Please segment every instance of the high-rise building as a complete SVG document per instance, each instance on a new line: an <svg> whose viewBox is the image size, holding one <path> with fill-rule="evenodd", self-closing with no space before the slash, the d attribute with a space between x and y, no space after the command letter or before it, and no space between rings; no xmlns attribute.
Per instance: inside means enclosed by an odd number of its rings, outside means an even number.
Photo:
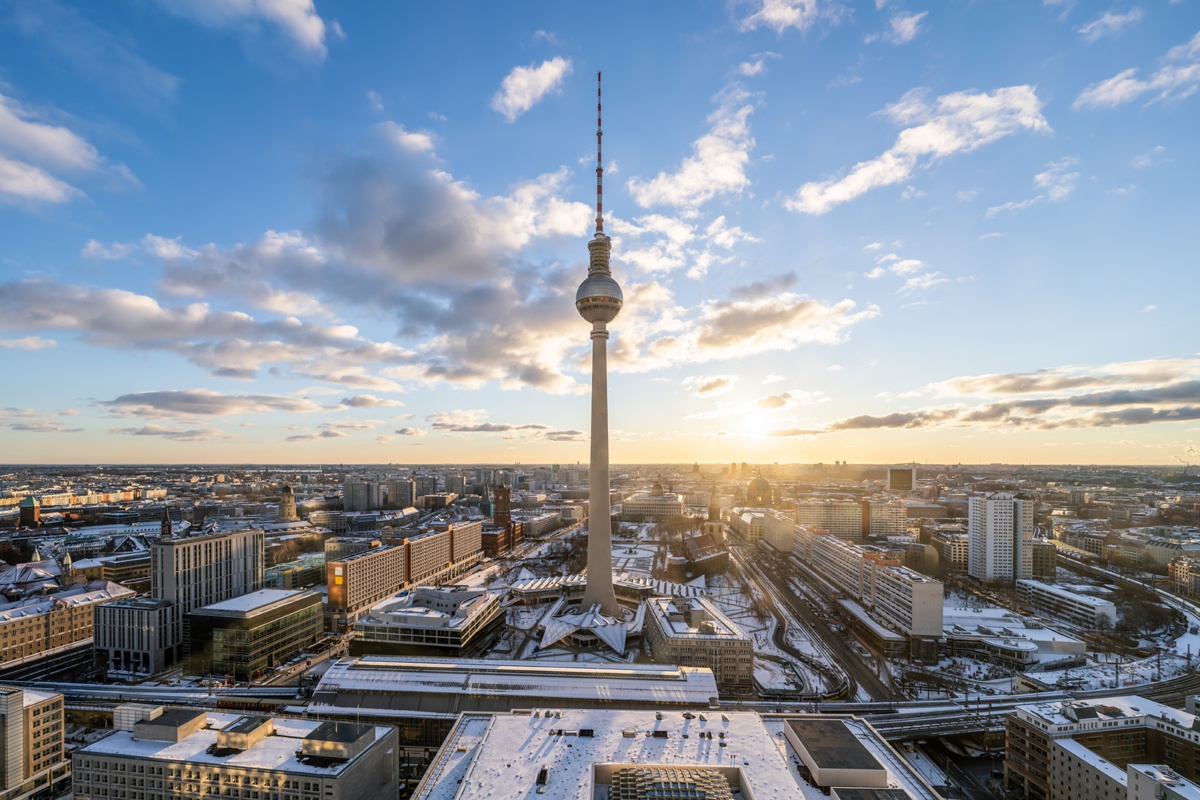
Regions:
<svg viewBox="0 0 1200 800"><path fill-rule="evenodd" d="M577 290L576 307L581 316L592 325L591 338L592 345L589 516L587 563L588 567L587 584L582 602L585 608L598 604L603 613L613 615L619 613L612 582L611 507L610 498L607 385L607 325L616 318L623 305L623 294L610 269L611 240L603 231L602 178L602 135L599 75L598 72L597 139L597 199L594 237L588 242L589 258L589 273Z"/></svg>
<svg viewBox="0 0 1200 800"><path fill-rule="evenodd" d="M436 476L424 475L413 476L414 494L416 498L423 496L437 493L438 489L438 482Z"/></svg>
<svg viewBox="0 0 1200 800"><path fill-rule="evenodd" d="M198 608L262 589L264 574L264 532L257 529L244 529L206 536L158 539L151 546L151 596L118 601L97 607L95 622L95 648L107 655L110 670L140 674L153 674L178 661L184 652L183 617Z"/></svg>
<svg viewBox="0 0 1200 800"><path fill-rule="evenodd" d="M897 466L895 467L889 467L887 471L887 479L888 489L892 491L913 491L917 489L916 466Z"/></svg>
<svg viewBox="0 0 1200 800"><path fill-rule="evenodd" d="M412 478L390 478L384 482L387 493L387 507L393 509L401 509L414 506L416 497Z"/></svg>
<svg viewBox="0 0 1200 800"><path fill-rule="evenodd" d="M968 575L985 582L1008 581L1033 578L1033 534L1034 502L1006 492L998 492L987 495L970 497L968 507Z"/></svg>
<svg viewBox="0 0 1200 800"><path fill-rule="evenodd" d="M69 762L64 758L63 696L59 694L5 686L0 686L0 790L0 797L17 799L39 796L56 796L65 789L70 780Z"/></svg>

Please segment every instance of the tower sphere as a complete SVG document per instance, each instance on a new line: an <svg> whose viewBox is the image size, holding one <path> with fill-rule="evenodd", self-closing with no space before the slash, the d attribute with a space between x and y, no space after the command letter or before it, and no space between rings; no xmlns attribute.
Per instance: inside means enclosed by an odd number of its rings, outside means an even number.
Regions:
<svg viewBox="0 0 1200 800"><path fill-rule="evenodd" d="M589 323L600 322L609 323L615 319L623 304L623 294L619 285L610 274L602 272L593 272L588 275L578 288L576 298L576 307L583 318Z"/></svg>

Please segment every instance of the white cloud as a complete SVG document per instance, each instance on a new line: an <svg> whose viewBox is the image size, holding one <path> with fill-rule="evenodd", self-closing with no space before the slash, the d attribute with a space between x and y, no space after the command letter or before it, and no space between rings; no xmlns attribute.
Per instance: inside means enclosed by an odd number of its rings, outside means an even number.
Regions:
<svg viewBox="0 0 1200 800"><path fill-rule="evenodd" d="M107 246L95 239L89 239L80 254L85 257L106 260L119 260L125 258L136 249L136 245L132 243L115 243Z"/></svg>
<svg viewBox="0 0 1200 800"><path fill-rule="evenodd" d="M0 349L36 351L57 346L57 342L51 339L47 339L39 336L27 336L19 338L9 339L0 338Z"/></svg>
<svg viewBox="0 0 1200 800"><path fill-rule="evenodd" d="M1133 7L1128 12L1122 13L1111 11L1104 12L1094 20L1080 26L1076 30L1088 43L1093 43L1104 37L1116 34L1127 28L1140 22L1144 16L1144 10L1139 7Z"/></svg>
<svg viewBox="0 0 1200 800"><path fill-rule="evenodd" d="M920 33L922 20L929 14L925 11L909 15L899 14L892 16L889 21L889 29L885 32L877 34L872 34L865 37L865 42L869 44L875 41L886 41L896 45L902 45L910 42Z"/></svg>
<svg viewBox="0 0 1200 800"><path fill-rule="evenodd" d="M1131 165L1136 169L1143 169L1164 161L1165 148L1161 145L1155 147L1144 153L1135 156L1131 161Z"/></svg>
<svg viewBox="0 0 1200 800"><path fill-rule="evenodd" d="M1138 68L1129 68L1108 79L1100 81L1085 88L1073 103L1075 109L1108 107L1113 108L1133 101L1145 95L1152 95L1150 102L1184 99L1195 93L1200 86L1200 31L1185 44L1171 48L1162 60L1166 63L1147 80L1138 78Z"/></svg>
<svg viewBox="0 0 1200 800"><path fill-rule="evenodd" d="M559 55L537 66L516 67L503 79L500 89L492 99L492 108L503 115L511 123L529 110L549 93L558 89L567 75L572 72L572 61Z"/></svg>
<svg viewBox="0 0 1200 800"><path fill-rule="evenodd" d="M785 376L777 373L771 373L766 376L763 381L763 385L769 385L775 383L785 381Z"/></svg>
<svg viewBox="0 0 1200 800"><path fill-rule="evenodd" d="M107 172L128 183L137 184L137 179L122 165L110 165L99 155L94 146L68 128L39 121L37 114L25 108L15 100L0 94L0 199L60 203L82 196L83 192L64 178Z"/></svg>
<svg viewBox="0 0 1200 800"><path fill-rule="evenodd" d="M370 109L374 112L381 113L385 110L381 95L377 92L373 90L367 91L367 98Z"/></svg>
<svg viewBox="0 0 1200 800"><path fill-rule="evenodd" d="M158 0L158 5L168 12L212 28L257 27L261 22L276 27L302 49L322 59L326 56L326 23L317 13L312 0ZM335 24L335 32L340 32L340 27Z"/></svg>
<svg viewBox="0 0 1200 800"><path fill-rule="evenodd" d="M201 441L221 435L221 431L213 429L187 429L175 428L154 424L149 424L136 428L110 428L107 433L117 435L156 436L175 441Z"/></svg>
<svg viewBox="0 0 1200 800"><path fill-rule="evenodd" d="M892 147L877 158L859 163L844 177L804 184L786 204L790 210L819 216L876 188L903 183L920 167L951 155L968 152L1023 130L1046 132L1051 129L1040 111L1042 103L1029 85L1000 88L992 93L961 92L940 96L934 104L927 103L921 90L910 91L901 100L884 110L884 114L897 124L916 124L901 131Z"/></svg>
<svg viewBox="0 0 1200 800"><path fill-rule="evenodd" d="M796 28L802 32L806 31L819 22L837 22L845 12L842 6L833 0L754 0L755 11L740 21L740 26L743 31L766 27L782 33L789 28Z"/></svg>
<svg viewBox="0 0 1200 800"><path fill-rule="evenodd" d="M399 124L389 120L381 123L377 127L382 132L386 139L403 150L412 153L432 153L434 149L434 142L431 134L423 131L411 132Z"/></svg>
<svg viewBox="0 0 1200 800"><path fill-rule="evenodd" d="M743 62L739 65L738 70L740 74L746 77L754 77L765 73L765 67L764 60L760 58L753 61L747 62Z"/></svg>
<svg viewBox="0 0 1200 800"><path fill-rule="evenodd" d="M755 142L750 133L749 116L754 110L750 94L735 85L726 88L714 98L719 107L708 117L710 130L694 142L692 154L685 158L674 173L660 172L650 181L632 177L625 186L636 202L644 208L659 205L678 207L684 216L693 216L698 213L699 206L719 195L741 193L750 183L745 171Z"/></svg>
<svg viewBox="0 0 1200 800"><path fill-rule="evenodd" d="M1049 163L1045 170L1035 175L1034 183L1039 193L1033 197L1025 200L1005 203L988 209L986 216L991 219L1003 212L1020 210L1047 202L1056 203L1065 201L1076 187L1079 173L1068 171L1078 163L1078 158L1066 157L1056 162Z"/></svg>

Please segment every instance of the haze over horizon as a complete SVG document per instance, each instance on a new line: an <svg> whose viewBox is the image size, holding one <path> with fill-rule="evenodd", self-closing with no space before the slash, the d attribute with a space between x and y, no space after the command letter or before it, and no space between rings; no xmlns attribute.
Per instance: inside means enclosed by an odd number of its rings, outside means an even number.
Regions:
<svg viewBox="0 0 1200 800"><path fill-rule="evenodd" d="M605 223L626 305L609 330L612 462L1174 464L1200 461L1200 364L1192 299L1200 288L1196 187L1200 185L1200 12L1193 0L1100 8L1054 0L1028 6L774 0L695 4L684 14L627 2L593 6L367 6L307 0L162 0L141 4L18 0L0 9L0 353L7 379L0 405L0 461L10 463L587 463L589 329L573 308L592 224L595 72L604 71Z"/></svg>

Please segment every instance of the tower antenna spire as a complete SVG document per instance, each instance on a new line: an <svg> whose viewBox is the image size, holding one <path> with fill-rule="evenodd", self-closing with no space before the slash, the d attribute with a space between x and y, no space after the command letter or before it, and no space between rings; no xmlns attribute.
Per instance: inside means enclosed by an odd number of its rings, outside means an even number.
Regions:
<svg viewBox="0 0 1200 800"><path fill-rule="evenodd" d="M603 217L602 184L603 171L602 162L602 135L601 72L597 72L597 163L596 172L597 178L596 223L596 233L603 233Z"/></svg>

